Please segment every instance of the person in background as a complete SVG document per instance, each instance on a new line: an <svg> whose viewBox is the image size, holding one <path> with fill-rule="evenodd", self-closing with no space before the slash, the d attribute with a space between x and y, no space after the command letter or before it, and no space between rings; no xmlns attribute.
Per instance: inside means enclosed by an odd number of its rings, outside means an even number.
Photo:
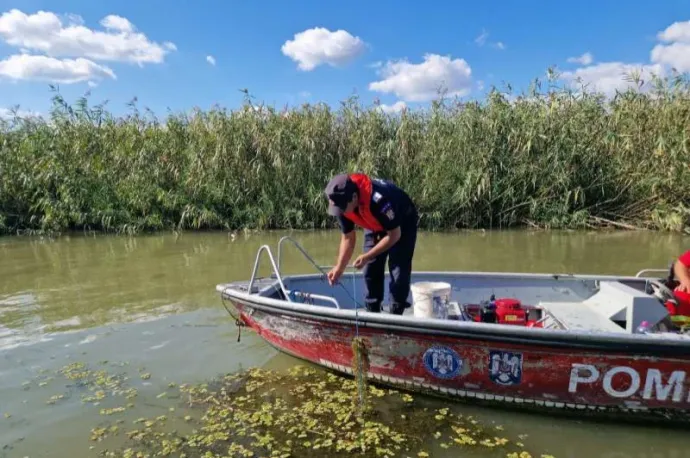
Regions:
<svg viewBox="0 0 690 458"><path fill-rule="evenodd" d="M688 250L679 257L674 264L673 268L673 272L675 275L679 284L674 290L686 293L690 293L690 250Z"/></svg>
<svg viewBox="0 0 690 458"><path fill-rule="evenodd" d="M411 198L401 189L389 181L373 179L362 173L336 175L326 186L325 193L329 200L328 214L338 217L342 234L336 265L327 274L330 285L336 284L344 272L352 256L356 242L355 225L364 228L364 253L357 257L353 264L356 269L364 268L364 275L366 290L365 300L367 311L380 312L384 294L384 269L387 257L390 276L389 290L392 297L390 313L400 315L411 305L407 300L410 289L412 262L416 242L418 219L417 210Z"/></svg>
<svg viewBox="0 0 690 458"><path fill-rule="evenodd" d="M667 279L665 283L669 288L673 288L673 298L667 298L664 305L670 313L670 317L671 324L680 327L690 324L690 249L679 257L674 263Z"/></svg>

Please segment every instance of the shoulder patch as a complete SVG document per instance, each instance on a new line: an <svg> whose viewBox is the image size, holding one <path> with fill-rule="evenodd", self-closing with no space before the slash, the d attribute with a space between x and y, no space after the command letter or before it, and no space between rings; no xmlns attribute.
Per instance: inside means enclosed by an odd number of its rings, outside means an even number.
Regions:
<svg viewBox="0 0 690 458"><path fill-rule="evenodd" d="M381 214L382 212L388 219L392 221L395 217L395 215L392 204L388 201L383 207L381 210Z"/></svg>
<svg viewBox="0 0 690 458"><path fill-rule="evenodd" d="M372 196L372 198L374 202L378 202L383 196L378 192L374 192Z"/></svg>

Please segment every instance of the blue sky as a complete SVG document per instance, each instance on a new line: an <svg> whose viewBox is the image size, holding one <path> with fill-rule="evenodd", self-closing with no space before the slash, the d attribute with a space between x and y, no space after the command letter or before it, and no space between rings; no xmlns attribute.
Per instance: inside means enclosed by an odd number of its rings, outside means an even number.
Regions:
<svg viewBox="0 0 690 458"><path fill-rule="evenodd" d="M451 93L470 98L481 98L490 85L509 81L516 89L525 88L534 77L543 77L548 66L557 66L567 84L577 75L607 92L626 86L621 71L637 66L665 72L672 66L690 72L690 0L665 0L661 2L582 1L556 3L532 0L495 2L340 2L309 1L275 2L246 1L164 2L160 0L101 2L78 0L52 1L26 0L13 2L0 0L0 110L19 104L23 110L46 113L50 104L49 82L61 81L60 90L71 102L90 89L94 103L109 99L109 108L118 114L126 111L126 102L136 96L141 107L147 106L159 114L199 107L205 110L216 103L233 109L242 102L241 88L246 88L259 100L278 107L306 102L324 102L334 106L356 92L366 104L377 98L389 108L428 104L430 87L446 82ZM567 60L590 52L591 59ZM215 66L207 61L207 55L215 58Z"/></svg>

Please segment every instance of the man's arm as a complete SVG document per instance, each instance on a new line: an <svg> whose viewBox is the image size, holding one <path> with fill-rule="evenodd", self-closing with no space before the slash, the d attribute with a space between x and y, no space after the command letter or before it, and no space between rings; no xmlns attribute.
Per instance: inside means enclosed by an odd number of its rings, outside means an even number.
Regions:
<svg viewBox="0 0 690 458"><path fill-rule="evenodd" d="M336 264L327 275L330 284L334 285L338 280L345 270L352 256L356 242L356 233L354 229L354 223L348 219L341 215L338 219L340 224L342 234Z"/></svg>
<svg viewBox="0 0 690 458"><path fill-rule="evenodd" d="M374 215L381 224L387 233L374 247L365 254L367 261L373 259L393 246L398 242L401 236L400 217L395 211L391 202L383 197L372 210Z"/></svg>
<svg viewBox="0 0 690 458"><path fill-rule="evenodd" d="M337 261L335 266L338 271L342 273L345 269L351 258L356 244L356 233L353 229L350 232L342 234L339 248L339 252Z"/></svg>
<svg viewBox="0 0 690 458"><path fill-rule="evenodd" d="M375 258L380 254L388 250L399 241L401 234L401 230L399 226L394 229L387 231L387 235L382 238L373 248L367 251L365 255L368 261Z"/></svg>

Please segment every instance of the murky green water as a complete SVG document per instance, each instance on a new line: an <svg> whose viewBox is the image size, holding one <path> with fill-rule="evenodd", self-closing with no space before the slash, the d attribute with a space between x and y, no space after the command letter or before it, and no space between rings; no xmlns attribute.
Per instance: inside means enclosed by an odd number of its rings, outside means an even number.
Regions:
<svg viewBox="0 0 690 458"><path fill-rule="evenodd" d="M254 334L245 331L237 343L237 329L226 315L214 290L216 283L249 278L258 246L267 243L275 247L282 233L258 235L198 234L144 236L133 238L73 236L56 239L0 238L0 457L58 457L95 456L100 448L118 446L113 443L96 444L89 440L91 428L111 419L99 410L123 404L106 399L99 406L84 405L78 386L54 375L56 370L77 361L114 373L127 373L129 385L139 391L134 407L121 416L125 430L134 418L162 415L186 415L177 400L159 396L171 382L194 383L251 366L285 369L299 362L275 351ZM656 233L561 233L493 232L453 234L420 234L414 268L420 270L463 270L633 274L643 268L665 268L672 259L690 246L690 238ZM558 457L627 458L690 458L690 443L683 432L561 419L451 404L454 410L470 412L484 422L504 424L506 437L522 436L529 449ZM292 233L321 264L331 264L336 256L338 232ZM293 248L286 246L283 263L285 272L312 272L312 268ZM458 456L458 450L430 449L432 456ZM479 448L462 456L499 456ZM446 402L432 399L429 405L440 406ZM46 403L55 395L62 396L53 404Z"/></svg>

